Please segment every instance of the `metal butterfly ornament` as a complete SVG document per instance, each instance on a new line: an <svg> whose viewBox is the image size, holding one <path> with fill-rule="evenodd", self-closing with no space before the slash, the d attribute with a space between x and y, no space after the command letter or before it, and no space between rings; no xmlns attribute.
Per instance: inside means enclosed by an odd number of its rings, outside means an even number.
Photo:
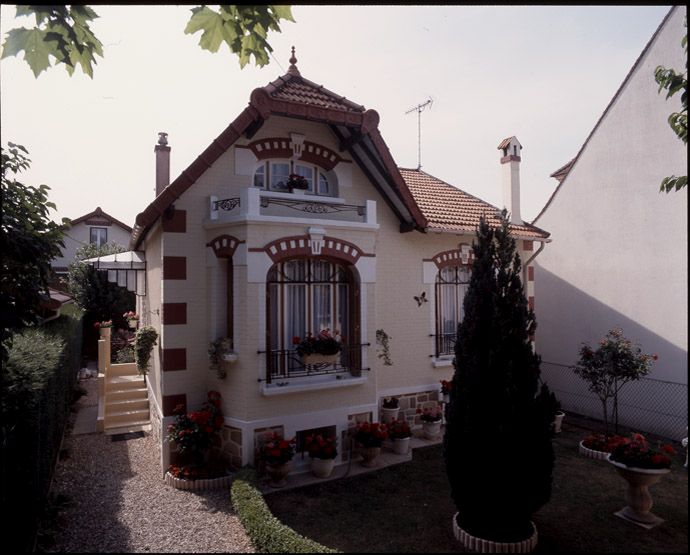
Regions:
<svg viewBox="0 0 690 555"><path fill-rule="evenodd" d="M418 306L420 306L424 303L429 301L426 297L426 292L424 291L419 295L421 296L414 296L415 301L417 302Z"/></svg>

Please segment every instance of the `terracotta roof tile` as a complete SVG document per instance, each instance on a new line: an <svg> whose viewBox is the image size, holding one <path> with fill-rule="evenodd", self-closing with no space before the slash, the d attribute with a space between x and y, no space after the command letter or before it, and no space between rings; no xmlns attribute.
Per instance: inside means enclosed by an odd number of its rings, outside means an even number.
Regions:
<svg viewBox="0 0 690 555"><path fill-rule="evenodd" d="M415 201L428 221L429 230L438 230L474 233L478 227L480 218L483 214L491 226L499 226L501 222L498 216L500 209L420 170L399 168L401 174L413 196ZM548 233L532 225L526 223L522 225L510 225L510 231L521 238L544 239L548 237Z"/></svg>
<svg viewBox="0 0 690 555"><path fill-rule="evenodd" d="M322 86L312 82L298 75L286 75L271 83L266 89L270 96L275 99L320 107L325 108L350 112L365 112L364 106L358 105L326 89Z"/></svg>
<svg viewBox="0 0 690 555"><path fill-rule="evenodd" d="M576 159L577 158L573 158L573 159L549 175L555 178L560 182L565 178L570 171Z"/></svg>

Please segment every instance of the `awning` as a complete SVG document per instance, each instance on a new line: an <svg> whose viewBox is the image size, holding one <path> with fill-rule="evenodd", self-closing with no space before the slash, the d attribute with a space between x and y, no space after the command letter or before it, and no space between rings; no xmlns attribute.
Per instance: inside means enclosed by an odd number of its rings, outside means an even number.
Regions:
<svg viewBox="0 0 690 555"><path fill-rule="evenodd" d="M142 296L146 294L146 264L144 252L138 251L128 251L119 253L87 259L81 261L92 265L96 270L108 272L108 282L116 283L120 286L124 287L138 295Z"/></svg>

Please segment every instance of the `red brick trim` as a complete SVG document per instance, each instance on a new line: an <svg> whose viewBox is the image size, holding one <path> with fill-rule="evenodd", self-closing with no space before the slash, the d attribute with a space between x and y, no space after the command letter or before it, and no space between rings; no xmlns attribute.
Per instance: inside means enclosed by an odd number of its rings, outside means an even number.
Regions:
<svg viewBox="0 0 690 555"><path fill-rule="evenodd" d="M434 262L439 270L449 266L456 266L471 265L474 260L474 255L472 249L470 248L468 261L466 264L462 262L461 253L459 248L440 252L433 256L430 261ZM466 244L468 243L462 243L459 245Z"/></svg>
<svg viewBox="0 0 690 555"><path fill-rule="evenodd" d="M257 159L262 160L272 158L290 158L294 155L291 145L291 139L287 137L271 137L254 141L245 147L252 150ZM304 141L301 157L296 160L315 164L320 166L327 170L333 169L342 159L336 152L320 144L308 141Z"/></svg>
<svg viewBox="0 0 690 555"><path fill-rule="evenodd" d="M163 303L162 310L162 323L165 325L179 325L187 323L187 303Z"/></svg>
<svg viewBox="0 0 690 555"><path fill-rule="evenodd" d="M507 155L509 156L505 156L500 159L500 163L503 164L513 161L521 162L521 158L520 156L512 155Z"/></svg>
<svg viewBox="0 0 690 555"><path fill-rule="evenodd" d="M528 299L528 306L529 310L534 310L534 296L529 296Z"/></svg>
<svg viewBox="0 0 690 555"><path fill-rule="evenodd" d="M267 244L263 249L271 259L275 263L291 258L313 256L309 235L284 237ZM361 249L352 243L334 237L324 236L320 254L322 256L338 259L354 265L363 254Z"/></svg>
<svg viewBox="0 0 690 555"><path fill-rule="evenodd" d="M182 405L184 413L187 411L187 403L186 394L177 394L175 395L163 395L162 402L163 416L170 416L174 415L175 408L179 405Z"/></svg>
<svg viewBox="0 0 690 555"><path fill-rule="evenodd" d="M162 368L163 371L174 371L185 370L187 369L186 348L167 348L162 350L162 359L163 357Z"/></svg>
<svg viewBox="0 0 690 555"><path fill-rule="evenodd" d="M224 234L216 237L208 242L206 246L211 247L218 258L232 258L238 246L245 242L231 235Z"/></svg>
<svg viewBox="0 0 690 555"><path fill-rule="evenodd" d="M531 240L523 240L523 250L528 251L533 251L534 247L534 242Z"/></svg>
<svg viewBox="0 0 690 555"><path fill-rule="evenodd" d="M174 256L163 256L163 279L176 280L186 280L186 257Z"/></svg>
<svg viewBox="0 0 690 555"><path fill-rule="evenodd" d="M534 280L534 267L532 266L528 266L528 268L527 277L528 281L533 282Z"/></svg>
<svg viewBox="0 0 690 555"><path fill-rule="evenodd" d="M173 208L171 216L164 214L162 220L162 227L164 232L181 233L186 233L186 210L174 209Z"/></svg>

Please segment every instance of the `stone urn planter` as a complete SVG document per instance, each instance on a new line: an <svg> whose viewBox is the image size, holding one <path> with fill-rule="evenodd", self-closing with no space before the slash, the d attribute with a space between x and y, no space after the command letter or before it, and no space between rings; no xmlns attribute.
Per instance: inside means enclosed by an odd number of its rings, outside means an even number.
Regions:
<svg viewBox="0 0 690 555"><path fill-rule="evenodd" d="M670 472L670 468L658 469L647 469L631 467L607 458L608 462L614 466L619 475L623 477L628 484L626 495L628 506L613 514L649 530L665 521L650 512L653 505L653 500L648 488L661 480L662 476Z"/></svg>
<svg viewBox="0 0 690 555"><path fill-rule="evenodd" d="M410 447L410 437L405 438L396 438L392 440L393 444L393 452L400 455L404 455L408 454Z"/></svg>
<svg viewBox="0 0 690 555"><path fill-rule="evenodd" d="M265 468L270 480L269 483L270 487L279 488L284 487L287 483L287 479L290 469L290 462L280 464L274 464L266 463Z"/></svg>
<svg viewBox="0 0 690 555"><path fill-rule="evenodd" d="M330 477L334 468L335 464L335 458L325 459L313 457L311 460L311 471L315 477L324 479Z"/></svg>
<svg viewBox="0 0 690 555"><path fill-rule="evenodd" d="M561 429L563 418L564 420L565 413L561 411L557 411L555 415L555 416L553 424L554 433L561 433Z"/></svg>
<svg viewBox="0 0 690 555"><path fill-rule="evenodd" d="M362 447L360 450L362 457L361 465L367 468L371 468L376 467L378 463L377 459L380 454L381 448L379 447Z"/></svg>
<svg viewBox="0 0 690 555"><path fill-rule="evenodd" d="M423 421L423 434L425 438L430 440L437 439L440 435L441 430L441 426L442 420L437 421L433 422Z"/></svg>

